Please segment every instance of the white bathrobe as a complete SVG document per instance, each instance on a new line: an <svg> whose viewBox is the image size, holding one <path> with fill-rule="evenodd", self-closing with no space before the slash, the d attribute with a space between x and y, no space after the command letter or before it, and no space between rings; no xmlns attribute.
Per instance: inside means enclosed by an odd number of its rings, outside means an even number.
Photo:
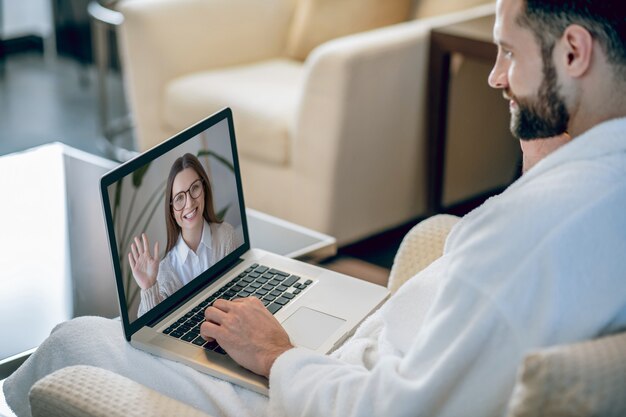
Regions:
<svg viewBox="0 0 626 417"><path fill-rule="evenodd" d="M57 368L76 363L92 364L118 372L159 391L216 415L329 416L499 416L504 413L520 361L527 352L541 347L587 339L626 328L626 118L601 124L549 155L504 192L464 217L455 227L447 240L444 256L404 285L380 310L363 323L353 338L331 356L324 356L302 349L291 349L277 359L270 374L270 399L199 373L183 365L157 358L130 347L123 339L119 323L101 319L77 319L59 327L24 366L4 384L8 403L21 415L28 415L26 393L33 382Z"/></svg>

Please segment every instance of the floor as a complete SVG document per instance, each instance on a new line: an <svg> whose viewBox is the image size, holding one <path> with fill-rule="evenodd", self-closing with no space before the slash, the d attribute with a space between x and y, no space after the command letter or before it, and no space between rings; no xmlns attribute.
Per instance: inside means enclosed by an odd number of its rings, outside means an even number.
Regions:
<svg viewBox="0 0 626 417"><path fill-rule="evenodd" d="M4 64L4 69L0 75L0 155L22 150L53 141L60 141L76 148L100 155L105 155L104 149L99 143L99 132L97 114L97 89L95 73L92 67L84 67L72 60L61 57L46 61L40 53L21 53L8 56ZM110 92L112 99L112 109L116 114L126 111L119 76L112 75L110 79Z"/></svg>

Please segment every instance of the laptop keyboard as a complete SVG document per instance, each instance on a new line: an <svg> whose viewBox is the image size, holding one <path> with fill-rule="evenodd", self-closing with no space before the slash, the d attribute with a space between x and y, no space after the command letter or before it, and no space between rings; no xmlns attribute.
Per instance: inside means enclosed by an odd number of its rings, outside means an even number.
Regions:
<svg viewBox="0 0 626 417"><path fill-rule="evenodd" d="M209 343L200 336L200 326L205 321L204 310L216 300L221 299L231 300L253 296L259 298L271 313L275 314L314 282L309 279L303 279L299 276L255 263L203 301L198 304L182 317L163 331L163 333L187 342L221 354L227 354L215 341Z"/></svg>

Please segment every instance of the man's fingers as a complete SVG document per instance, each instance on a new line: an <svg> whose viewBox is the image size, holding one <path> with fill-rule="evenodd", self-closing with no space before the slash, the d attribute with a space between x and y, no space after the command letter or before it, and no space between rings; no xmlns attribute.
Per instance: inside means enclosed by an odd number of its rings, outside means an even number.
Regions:
<svg viewBox="0 0 626 417"><path fill-rule="evenodd" d="M234 301L230 301L223 299L216 299L212 306L224 312L229 312L231 309L231 303L235 302Z"/></svg>
<svg viewBox="0 0 626 417"><path fill-rule="evenodd" d="M200 334L205 340L210 341L211 339L215 340L219 339L219 334L220 336L222 328L218 325L209 321L205 321L200 327Z"/></svg>
<svg viewBox="0 0 626 417"><path fill-rule="evenodd" d="M247 296L249 297L242 298L238 298L234 300L231 301L231 303L235 303L253 306L253 308L258 308L259 306L265 309L265 307L262 303L258 296Z"/></svg>
<svg viewBox="0 0 626 417"><path fill-rule="evenodd" d="M253 296L249 297L248 296L248 301L252 303L257 305L258 306L262 306L264 309L265 307L261 301L260 298Z"/></svg>
<svg viewBox="0 0 626 417"><path fill-rule="evenodd" d="M227 313L220 309L215 307L208 307L205 311L204 313L205 319L214 323L218 324L218 325L222 323Z"/></svg>
<svg viewBox="0 0 626 417"><path fill-rule="evenodd" d="M231 301L234 303L242 303L250 306L255 309L261 308L265 310L266 310L265 306L263 304L260 299L256 296L250 296L245 298L241 298Z"/></svg>

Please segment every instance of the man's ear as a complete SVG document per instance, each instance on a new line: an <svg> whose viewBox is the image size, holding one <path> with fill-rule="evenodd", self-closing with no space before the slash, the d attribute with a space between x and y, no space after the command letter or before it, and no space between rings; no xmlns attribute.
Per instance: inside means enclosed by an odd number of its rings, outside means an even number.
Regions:
<svg viewBox="0 0 626 417"><path fill-rule="evenodd" d="M568 74L572 77L577 78L582 76L590 69L594 44L593 39L589 31L580 25L572 24L566 28L561 39L563 47L564 67Z"/></svg>

